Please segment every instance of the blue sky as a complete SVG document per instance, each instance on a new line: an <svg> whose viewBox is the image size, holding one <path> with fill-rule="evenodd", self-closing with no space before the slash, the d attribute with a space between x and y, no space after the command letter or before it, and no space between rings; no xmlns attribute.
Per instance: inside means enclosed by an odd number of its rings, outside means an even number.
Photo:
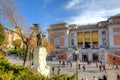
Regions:
<svg viewBox="0 0 120 80"><path fill-rule="evenodd" d="M69 24L79 24L77 25L89 24L94 23L105 20L111 16L115 15L120 13L120 0L16 0L17 4L19 7L20 14L26 18L26 22L28 22L30 24L38 23L46 29L47 29L50 24L53 24L63 22L67 22Z"/></svg>

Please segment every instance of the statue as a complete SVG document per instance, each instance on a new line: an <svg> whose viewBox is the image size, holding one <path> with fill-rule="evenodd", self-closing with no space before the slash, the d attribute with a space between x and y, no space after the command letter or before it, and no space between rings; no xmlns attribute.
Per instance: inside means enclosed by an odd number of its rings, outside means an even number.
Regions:
<svg viewBox="0 0 120 80"><path fill-rule="evenodd" d="M42 39L43 35L42 32L39 32L36 37L37 37L37 46L42 46Z"/></svg>
<svg viewBox="0 0 120 80"><path fill-rule="evenodd" d="M32 69L36 72L41 74L45 76L49 76L50 72L50 68L51 67L47 66L46 61L47 52L45 47L43 45L43 39L45 36L45 34L44 36L42 32L39 28L37 35L36 34L37 40L37 45L38 47L34 49L34 54L33 52L34 56L34 60L33 58L34 63Z"/></svg>

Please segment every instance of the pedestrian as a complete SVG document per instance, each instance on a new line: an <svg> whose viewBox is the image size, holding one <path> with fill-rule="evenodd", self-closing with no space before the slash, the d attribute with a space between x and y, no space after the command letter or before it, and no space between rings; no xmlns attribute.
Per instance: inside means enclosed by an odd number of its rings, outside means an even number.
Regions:
<svg viewBox="0 0 120 80"><path fill-rule="evenodd" d="M116 63L116 67L115 70L120 68L118 66Z"/></svg>
<svg viewBox="0 0 120 80"><path fill-rule="evenodd" d="M86 68L85 67L85 63L83 66L83 70L84 72Z"/></svg>
<svg viewBox="0 0 120 80"><path fill-rule="evenodd" d="M35 65L34 64L33 60L31 65Z"/></svg>
<svg viewBox="0 0 120 80"><path fill-rule="evenodd" d="M16 56L16 60L18 61L18 53Z"/></svg>
<svg viewBox="0 0 120 80"><path fill-rule="evenodd" d="M81 69L80 64L79 62L78 67L79 65L79 69Z"/></svg>
<svg viewBox="0 0 120 80"><path fill-rule="evenodd" d="M107 79L106 75L103 75L103 80L107 80Z"/></svg>
<svg viewBox="0 0 120 80"><path fill-rule="evenodd" d="M34 62L32 60L31 64L31 68L33 68Z"/></svg>
<svg viewBox="0 0 120 80"><path fill-rule="evenodd" d="M69 61L67 61L67 67L69 65Z"/></svg>
<svg viewBox="0 0 120 80"><path fill-rule="evenodd" d="M89 65L89 60L87 60L87 65Z"/></svg>
<svg viewBox="0 0 120 80"><path fill-rule="evenodd" d="M92 61L93 60L88 61L90 62L90 66L91 65Z"/></svg>
<svg viewBox="0 0 120 80"><path fill-rule="evenodd" d="M120 75L118 73L117 76L117 80L120 80Z"/></svg>
<svg viewBox="0 0 120 80"><path fill-rule="evenodd" d="M52 73L54 76L54 65L52 68Z"/></svg>
<svg viewBox="0 0 120 80"><path fill-rule="evenodd" d="M96 66L98 69L98 64L96 60Z"/></svg>
<svg viewBox="0 0 120 80"><path fill-rule="evenodd" d="M87 76L85 79L86 80L88 80Z"/></svg>
<svg viewBox="0 0 120 80"><path fill-rule="evenodd" d="M107 72L106 71L106 68L104 63L103 65L102 68L103 66L103 71Z"/></svg>
<svg viewBox="0 0 120 80"><path fill-rule="evenodd" d="M64 68L65 66L65 61L63 59L62 64Z"/></svg>
<svg viewBox="0 0 120 80"><path fill-rule="evenodd" d="M72 69L72 61L70 61L70 66Z"/></svg>
<svg viewBox="0 0 120 80"><path fill-rule="evenodd" d="M59 64L61 64L61 60L59 60Z"/></svg>
<svg viewBox="0 0 120 80"><path fill-rule="evenodd" d="M93 76L93 80L99 80L94 76Z"/></svg>
<svg viewBox="0 0 120 80"><path fill-rule="evenodd" d="M102 71L102 67L100 63L99 68L99 70Z"/></svg>
<svg viewBox="0 0 120 80"><path fill-rule="evenodd" d="M98 76L98 80L102 80L104 79L100 76Z"/></svg>
<svg viewBox="0 0 120 80"><path fill-rule="evenodd" d="M61 71L60 67L58 65L58 75L60 75L60 71Z"/></svg>

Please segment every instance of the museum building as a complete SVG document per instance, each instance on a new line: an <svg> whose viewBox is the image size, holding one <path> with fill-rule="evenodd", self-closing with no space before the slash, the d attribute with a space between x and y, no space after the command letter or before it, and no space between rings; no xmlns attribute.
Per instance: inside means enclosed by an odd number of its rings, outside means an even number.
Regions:
<svg viewBox="0 0 120 80"><path fill-rule="evenodd" d="M73 59L74 51L76 51L72 48L75 46L77 46L79 51L79 59L82 61L86 61L90 60L93 61L100 60L105 61L105 62L109 60L110 61L120 61L120 15L116 15L111 17L107 19L109 20L99 22L96 24L80 25L72 24L70 25L66 23L62 23L54 24L50 25L49 29L48 30L48 38L52 44L54 44L56 47L56 59Z"/></svg>

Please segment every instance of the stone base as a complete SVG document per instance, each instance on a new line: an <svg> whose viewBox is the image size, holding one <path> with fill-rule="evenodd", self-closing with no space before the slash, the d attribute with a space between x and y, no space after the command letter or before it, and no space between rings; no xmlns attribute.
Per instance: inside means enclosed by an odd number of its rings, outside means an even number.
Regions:
<svg viewBox="0 0 120 80"><path fill-rule="evenodd" d="M45 76L49 76L50 72L50 67L46 65L46 60L47 52L45 48L43 47L39 47L35 49L33 55L34 53L34 57L33 61L34 59L34 64L32 69L36 72L41 74Z"/></svg>

